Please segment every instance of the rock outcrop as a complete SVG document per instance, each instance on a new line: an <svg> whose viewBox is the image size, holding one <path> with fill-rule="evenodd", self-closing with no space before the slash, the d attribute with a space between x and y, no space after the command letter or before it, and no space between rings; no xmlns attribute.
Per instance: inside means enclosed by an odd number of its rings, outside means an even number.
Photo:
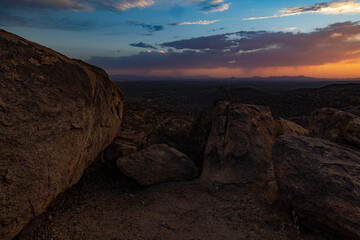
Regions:
<svg viewBox="0 0 360 240"><path fill-rule="evenodd" d="M293 122L282 118L280 118L276 120L276 124L277 130L278 135L287 135L304 136L308 135L308 130Z"/></svg>
<svg viewBox="0 0 360 240"><path fill-rule="evenodd" d="M312 114L309 128L310 136L314 137L327 139L331 141L344 144L348 144L355 147L360 148L360 117L343 111L331 108L324 108L317 111Z"/></svg>
<svg viewBox="0 0 360 240"><path fill-rule="evenodd" d="M269 179L273 178L273 171L271 159L271 149L276 137L276 131L275 122L268 107L242 104L230 104L227 102L220 102L215 109L212 128L205 151L205 155L203 171L201 176L203 180L208 181L208 180L221 183L242 183L253 182L261 179Z"/></svg>
<svg viewBox="0 0 360 240"><path fill-rule="evenodd" d="M51 201L59 194L77 182L83 174L85 168L89 166L112 141L120 125L122 118L123 97L121 93L103 70L77 60L72 60L54 51L4 31L0 31L0 186L0 239L11 239L33 218L43 212Z"/></svg>
<svg viewBox="0 0 360 240"><path fill-rule="evenodd" d="M118 168L126 175L136 180L141 185L151 185L157 183L169 181L174 181L191 180L197 177L198 171L191 159L177 150L164 144L160 144L158 145L154 145L146 149L118 159L117 164Z"/></svg>
<svg viewBox="0 0 360 240"><path fill-rule="evenodd" d="M273 158L275 174L278 185L281 200L289 203L296 212L300 218L311 224L316 225L350 239L360 239L360 157L360 151L347 148L325 140L299 136L293 136L287 135L279 138L276 142L273 149Z"/></svg>

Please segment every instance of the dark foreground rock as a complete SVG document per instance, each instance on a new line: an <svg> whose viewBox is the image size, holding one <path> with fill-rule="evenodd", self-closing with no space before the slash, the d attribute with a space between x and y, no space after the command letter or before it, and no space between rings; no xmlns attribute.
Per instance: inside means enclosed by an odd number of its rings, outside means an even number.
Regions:
<svg viewBox="0 0 360 240"><path fill-rule="evenodd" d="M117 161L118 168L126 175L136 180L141 185L150 185L161 182L172 181L191 180L197 177L198 171L191 159L179 151L164 144L157 145L154 145L146 149L119 159Z"/></svg>
<svg viewBox="0 0 360 240"><path fill-rule="evenodd" d="M343 147L325 140L290 135L280 137L273 147L273 154L274 168L281 199L290 204L301 219L310 224L314 224L321 227L326 230L330 230L346 238L353 239L360 239L360 152Z"/></svg>
<svg viewBox="0 0 360 240"><path fill-rule="evenodd" d="M335 109L331 108L324 108L317 111L312 114L309 128L310 136L315 137L327 139L338 143L347 144L351 145L355 147L360 148L360 117L350 113Z"/></svg>
<svg viewBox="0 0 360 240"><path fill-rule="evenodd" d="M201 177L205 180L215 181L221 183L242 183L253 182L260 178L273 178L273 170L271 160L271 149L276 136L276 130L274 121L269 108L260 106L241 104L229 104L226 102L222 102L217 105L214 113L212 129L210 134L205 153L203 172Z"/></svg>
<svg viewBox="0 0 360 240"><path fill-rule="evenodd" d="M123 102L121 93L111 81L103 70L76 60L69 59L62 55L51 50L4 31L0 31L0 186L0 239L11 239L33 218L43 212L50 202L57 196L80 179L84 171L112 141L121 123Z"/></svg>

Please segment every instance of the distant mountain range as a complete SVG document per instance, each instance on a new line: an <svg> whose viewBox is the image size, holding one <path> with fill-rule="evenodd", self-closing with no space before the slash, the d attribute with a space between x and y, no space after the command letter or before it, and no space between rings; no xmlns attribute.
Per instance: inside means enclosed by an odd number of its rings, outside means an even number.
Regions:
<svg viewBox="0 0 360 240"><path fill-rule="evenodd" d="M190 81L198 80L205 81L228 81L235 82L233 81L240 82L255 82L253 81L262 82L269 82L267 81L274 82L343 82L341 83L348 82L360 82L360 78L319 78L303 76L302 75L298 76L277 76L261 77L257 76L246 78L238 78L234 77L228 78L216 78L204 75L195 76L189 77L181 77L159 76L149 76L127 75L110 75L110 78L114 81L179 81L177 80Z"/></svg>

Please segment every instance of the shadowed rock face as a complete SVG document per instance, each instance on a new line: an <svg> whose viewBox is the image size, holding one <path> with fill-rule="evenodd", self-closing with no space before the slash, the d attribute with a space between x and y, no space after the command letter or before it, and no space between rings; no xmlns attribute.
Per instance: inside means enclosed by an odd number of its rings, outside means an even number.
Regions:
<svg viewBox="0 0 360 240"><path fill-rule="evenodd" d="M287 135L279 138L276 142L273 149L273 158L275 174L281 199L292 206L301 219L310 224L314 224L323 228L327 231L332 231L350 239L360 239L360 157L360 152L356 150L350 149L330 142L326 140L313 138Z"/></svg>
<svg viewBox="0 0 360 240"><path fill-rule="evenodd" d="M304 136L308 135L308 130L305 129L299 125L291 121L281 118L280 118L276 120L276 124L277 130L278 135L292 135L299 136L297 135Z"/></svg>
<svg viewBox="0 0 360 240"><path fill-rule="evenodd" d="M347 112L331 108L324 108L317 111L312 114L309 128L310 136L315 137L327 139L331 141L339 143L348 144L358 148L360 148L360 117Z"/></svg>
<svg viewBox="0 0 360 240"><path fill-rule="evenodd" d="M51 50L4 31L0 31L0 239L9 239L15 236L31 219L40 214L57 195L78 181L86 168L96 159L99 154L113 139L122 119L123 98L121 93L109 79L107 74L101 69L76 60L69 59L62 55Z"/></svg>
<svg viewBox="0 0 360 240"><path fill-rule="evenodd" d="M137 150L138 149L134 146L125 144L118 140L115 140L114 142L110 144L110 145L104 152L104 160L106 161L108 169L115 169L116 167L116 162L118 158L126 156L136 152Z"/></svg>
<svg viewBox="0 0 360 240"><path fill-rule="evenodd" d="M205 152L205 156L202 179L224 183L241 183L254 182L260 177L273 178L273 170L271 160L271 149L276 137L276 130L274 121L269 108L260 106L241 104L229 104L225 102L221 102L217 106L214 113L213 124Z"/></svg>
<svg viewBox="0 0 360 240"><path fill-rule="evenodd" d="M345 111L358 116L360 117L360 106L352 106L354 107L350 107L346 109L345 110Z"/></svg>
<svg viewBox="0 0 360 240"><path fill-rule="evenodd" d="M126 175L136 180L141 185L150 185L161 182L172 181L191 180L197 177L198 171L191 159L179 151L164 144L158 144L141 151L118 159L117 164L118 168Z"/></svg>

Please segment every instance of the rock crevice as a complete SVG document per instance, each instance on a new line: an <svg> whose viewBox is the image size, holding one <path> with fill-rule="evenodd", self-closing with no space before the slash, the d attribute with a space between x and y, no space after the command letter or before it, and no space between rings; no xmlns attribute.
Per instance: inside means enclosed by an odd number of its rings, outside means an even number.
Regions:
<svg viewBox="0 0 360 240"><path fill-rule="evenodd" d="M227 183L241 183L254 182L264 176L273 178L271 158L271 148L276 136L275 123L273 119L269 108L260 106L241 104L230 104L227 102L220 102L215 109L212 128L206 148L203 171L201 176L203 180L208 180L226 184Z"/></svg>

